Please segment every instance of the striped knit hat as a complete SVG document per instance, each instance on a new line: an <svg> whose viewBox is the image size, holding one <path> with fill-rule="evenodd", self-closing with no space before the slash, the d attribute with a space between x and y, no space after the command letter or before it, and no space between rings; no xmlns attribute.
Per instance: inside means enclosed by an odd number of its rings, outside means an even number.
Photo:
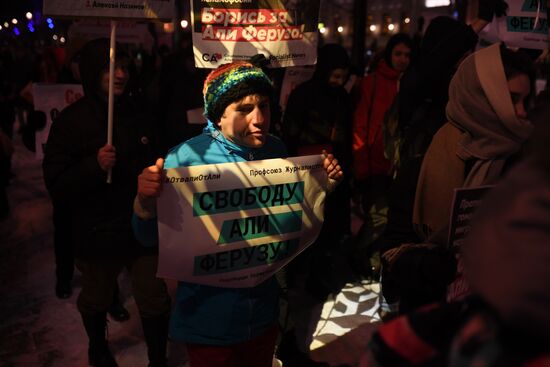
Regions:
<svg viewBox="0 0 550 367"><path fill-rule="evenodd" d="M241 61L231 63L222 65L210 73L205 80L203 89L204 101L204 114L208 119L214 123L219 121L226 107L230 104L252 94L257 94L269 96L273 93L273 86L271 81L261 69L248 62Z"/></svg>

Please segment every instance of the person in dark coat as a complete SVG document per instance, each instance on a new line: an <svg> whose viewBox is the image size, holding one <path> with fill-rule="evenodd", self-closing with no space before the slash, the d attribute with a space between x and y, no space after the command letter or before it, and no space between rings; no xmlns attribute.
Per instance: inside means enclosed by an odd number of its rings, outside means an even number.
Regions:
<svg viewBox="0 0 550 367"><path fill-rule="evenodd" d="M420 240L415 234L412 224L412 212L417 180L423 156L436 132L446 121L445 109L448 101L448 88L453 75L461 60L474 50L479 38L478 33L490 23L493 17L503 15L505 3L500 0L480 0L479 5L478 17L467 25L449 17L442 16L434 18L428 26L415 62L404 74L400 82L398 116L402 139L400 163L395 180L389 190L389 199L388 224L379 244L382 252L406 242L416 242Z"/></svg>
<svg viewBox="0 0 550 367"><path fill-rule="evenodd" d="M56 276L55 293L58 298L63 299L69 298L72 294L72 283L74 272L74 253L71 235L71 211L62 204L52 200L52 216L54 228L54 248L56 267ZM80 60L80 50L84 44L81 39L72 43L76 44L71 47L71 54L58 76L58 83L73 84L81 84L79 68L78 64ZM36 131L43 129L46 124L46 117L43 111L34 111L29 114L28 123L22 131L22 139L26 147L31 151L35 152L35 139ZM112 303L107 312L113 320L120 322L129 320L130 314L123 304L120 295L118 284L117 284L114 291ZM51 121L55 121L59 114L59 110L55 109L50 111Z"/></svg>
<svg viewBox="0 0 550 367"><path fill-rule="evenodd" d="M114 114L113 145L107 144L107 107L109 76L109 39L100 39L88 42L81 51L80 72L85 96L63 110L52 126L46 146L43 166L46 185L53 199L68 206L71 212L72 239L75 246L76 266L82 274L82 289L76 302L89 339L88 357L92 366L118 366L108 347L105 335L107 310L111 302L119 273L126 267L132 279L133 291L140 314L147 347L150 367L166 366L166 348L170 301L164 281L156 277L157 265L157 248L143 248L133 236L131 221L133 201L137 191L136 178L143 168L153 163L157 153L154 146L155 135L150 122L140 105L124 92L129 77L123 60L119 56L114 75L114 93L115 97ZM107 173L112 169L112 183L107 183Z"/></svg>
<svg viewBox="0 0 550 367"><path fill-rule="evenodd" d="M291 92L283 117L283 139L291 156L318 154L324 149L338 157L344 171L351 170L352 150L352 116L351 99L344 87L349 75L350 60L346 50L338 44L327 44L319 49L317 64L313 77L297 87ZM321 289L309 288L322 297L335 287L331 270L332 256L349 236L351 231L350 206L351 193L349 177L345 177L343 181L327 200L325 205L325 221L319 238L306 252L302 259L311 262L310 285L316 288L322 283L328 286ZM304 269L299 259L287 269L291 284L294 270Z"/></svg>
<svg viewBox="0 0 550 367"><path fill-rule="evenodd" d="M399 94L399 126L402 136L400 152L400 161L396 176L389 190L388 197L388 220L385 230L373 246L380 250L384 264L384 254L404 243L418 243L422 241L415 231L412 221L414 201L418 178L423 157L434 135L446 121L445 110L448 100L448 88L453 75L461 60L475 48L478 40L478 33L496 16L502 15L505 11L501 0L479 1L478 17L468 25L447 17L436 17L430 22L420 48L417 61L402 77ZM388 274L382 276L382 292L389 303L395 303L400 297L398 287L394 278ZM447 253L431 253L430 261L452 264Z"/></svg>

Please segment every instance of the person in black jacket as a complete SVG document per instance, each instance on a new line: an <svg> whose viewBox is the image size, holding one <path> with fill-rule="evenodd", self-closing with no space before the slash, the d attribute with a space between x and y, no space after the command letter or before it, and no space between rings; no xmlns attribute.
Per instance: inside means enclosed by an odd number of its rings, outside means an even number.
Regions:
<svg viewBox="0 0 550 367"><path fill-rule="evenodd" d="M352 115L351 100L344 86L349 76L350 60L346 50L339 44L327 44L319 49L317 63L314 74L311 79L303 83L291 92L283 117L283 138L290 156L317 154L324 149L338 157L345 173L351 169L352 149ZM321 298L339 286L335 282L336 271L331 270L334 254L341 250L342 244L350 238L351 215L350 202L351 194L349 178L345 177L343 181L327 200L325 205L325 219L321 233L315 243L296 261L287 268L290 284L295 270L303 271L306 267L301 266L301 259L310 263L308 289Z"/></svg>
<svg viewBox="0 0 550 367"><path fill-rule="evenodd" d="M82 274L82 289L78 297L77 303L89 340L88 358L91 366L118 366L107 345L105 335L107 310L111 302L118 275L124 267L128 270L132 280L133 291L140 314L147 347L150 367L166 366L166 346L170 301L164 281L156 277L157 263L157 248L143 248L133 236L131 225L132 208L137 189L137 177L144 167L152 165L157 154L154 145L154 132L149 120L140 105L124 92L129 76L123 59L117 60L114 77L114 92L115 98L114 113L113 145L107 144L107 107L109 76L109 39L99 39L88 42L82 50L79 66L85 96L63 110L52 126L46 146L43 166L45 183L54 201L67 205L71 214L72 240L75 246L76 266ZM107 173L112 169L112 183L107 183Z"/></svg>

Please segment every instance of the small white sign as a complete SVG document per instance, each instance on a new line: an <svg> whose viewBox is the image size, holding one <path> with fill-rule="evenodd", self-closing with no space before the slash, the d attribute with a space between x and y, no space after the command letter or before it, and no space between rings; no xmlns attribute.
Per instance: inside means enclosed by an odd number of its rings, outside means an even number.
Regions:
<svg viewBox="0 0 550 367"><path fill-rule="evenodd" d="M66 107L79 99L83 96L83 90L81 84L33 84L33 93L34 109L46 113L47 123L45 128L36 132L36 141L35 145L36 151L36 159L42 160L45 152L43 148L47 141L52 122L56 119L57 115Z"/></svg>
<svg viewBox="0 0 550 367"><path fill-rule="evenodd" d="M114 19L119 18L148 19L172 20L175 12L175 7L174 0L73 0L69 1L65 0L44 0L43 10L44 14L49 16L72 17L106 17Z"/></svg>
<svg viewBox="0 0 550 367"><path fill-rule="evenodd" d="M425 0L425 7L429 8L438 7L447 6L451 5L450 0Z"/></svg>

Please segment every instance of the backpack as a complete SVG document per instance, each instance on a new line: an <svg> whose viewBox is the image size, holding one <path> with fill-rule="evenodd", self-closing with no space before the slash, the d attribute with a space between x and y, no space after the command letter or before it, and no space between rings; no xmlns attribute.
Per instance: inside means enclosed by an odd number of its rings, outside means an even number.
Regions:
<svg viewBox="0 0 550 367"><path fill-rule="evenodd" d="M385 112L382 124L382 133L384 148L384 156L391 162L393 171L396 171L400 164L400 151L402 143L402 135L399 126L399 116L398 112L399 106L399 94L397 94L386 112Z"/></svg>
<svg viewBox="0 0 550 367"><path fill-rule="evenodd" d="M402 127L399 122L399 94L397 94L388 110L386 111L382 125L382 129L384 145L384 153L386 158L391 161L393 171L396 172L399 168L401 163L424 155L430 144L433 137L439 128L445 123L446 119L445 112L439 108L431 99L426 99L419 104L412 115L409 121L404 122Z"/></svg>

